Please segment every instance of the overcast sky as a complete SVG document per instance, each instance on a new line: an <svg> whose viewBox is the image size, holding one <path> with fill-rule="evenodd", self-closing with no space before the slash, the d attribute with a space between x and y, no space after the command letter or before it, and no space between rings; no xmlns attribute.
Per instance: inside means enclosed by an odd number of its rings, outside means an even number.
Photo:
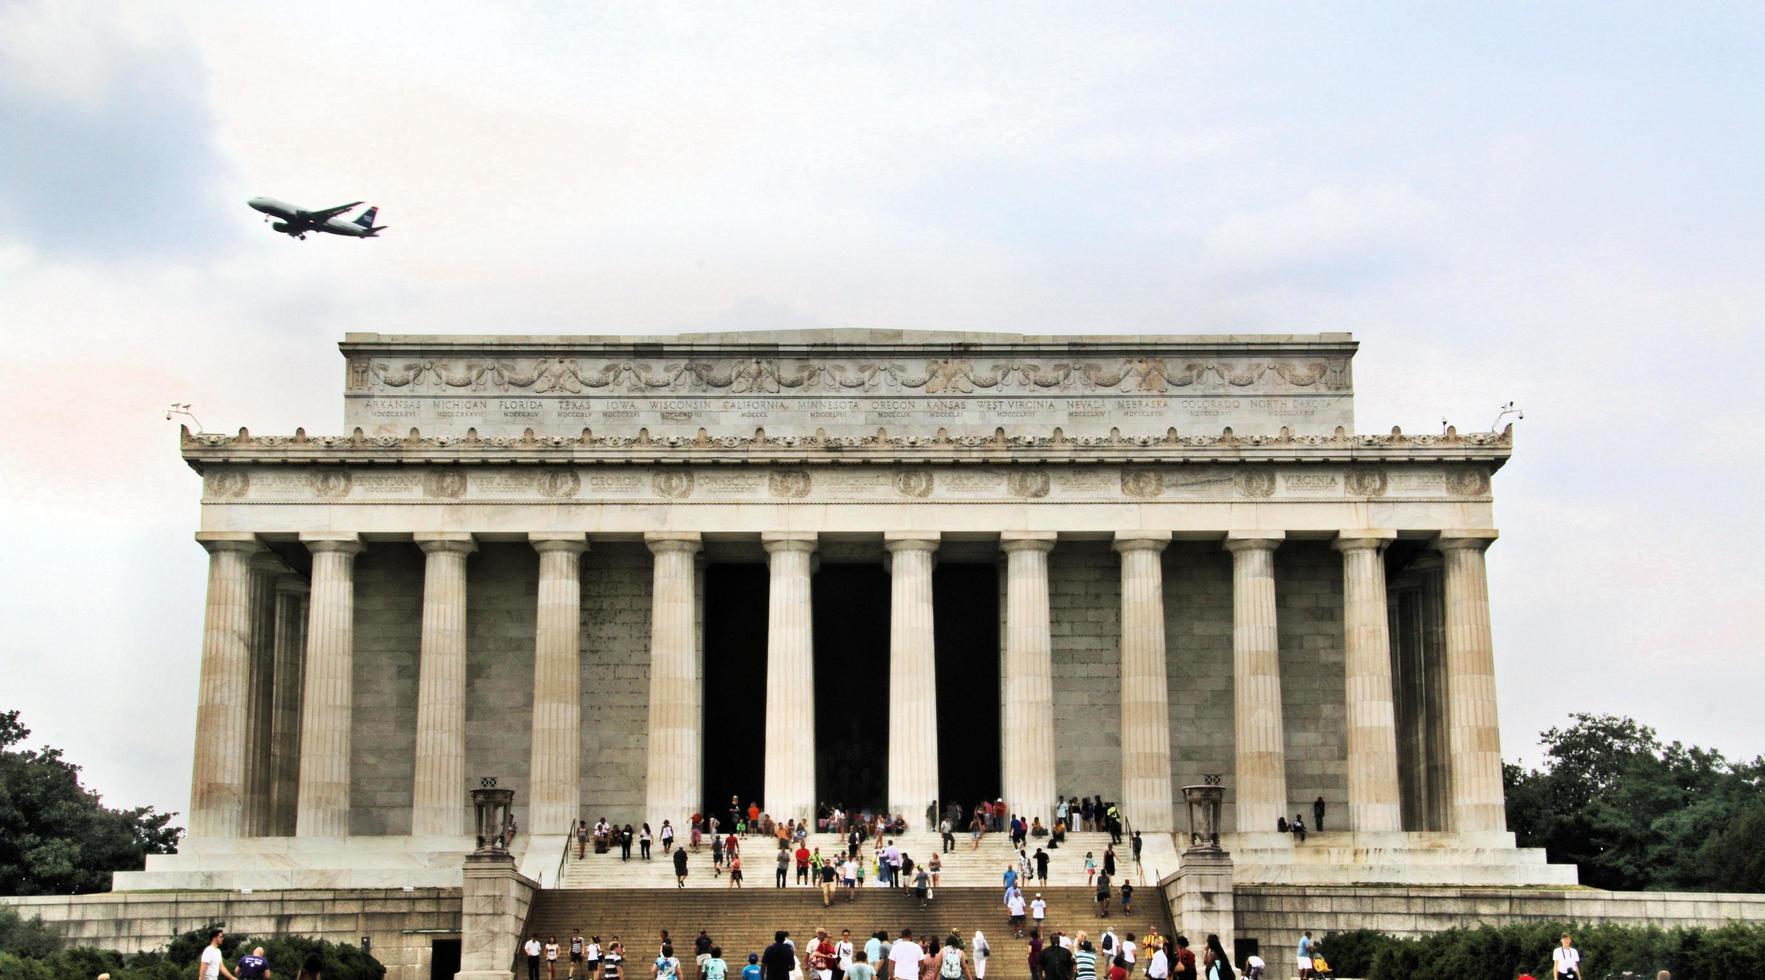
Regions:
<svg viewBox="0 0 1765 980"><path fill-rule="evenodd" d="M693 5L375 3L183 4L0 0L0 394L10 435L0 461L6 547L0 551L0 707L20 707L37 740L63 746L110 802L187 809L206 559L196 544L199 479L181 463L165 403L189 400L208 430L340 432L343 332L636 333L833 326L1086 333L1353 331L1360 431L1483 429L1510 398L1525 407L1514 459L1495 479L1501 539L1489 556L1505 756L1536 758L1536 734L1577 710L1631 714L1671 737L1750 757L1765 750L1761 720L1765 359L1765 6L1641 4L1096 4ZM294 241L271 233L243 201L261 193L316 207L364 199L381 205L382 239Z"/></svg>

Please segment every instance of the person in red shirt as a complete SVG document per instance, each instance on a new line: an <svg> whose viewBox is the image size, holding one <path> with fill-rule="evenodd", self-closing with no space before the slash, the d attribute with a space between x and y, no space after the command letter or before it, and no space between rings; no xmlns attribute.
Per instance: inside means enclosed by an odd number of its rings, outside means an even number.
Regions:
<svg viewBox="0 0 1765 980"><path fill-rule="evenodd" d="M796 884L808 884L810 853L806 846L800 843L794 854L796 869Z"/></svg>
<svg viewBox="0 0 1765 980"><path fill-rule="evenodd" d="M1108 974L1108 980L1127 980L1128 976L1128 972L1125 959L1118 955L1112 962Z"/></svg>

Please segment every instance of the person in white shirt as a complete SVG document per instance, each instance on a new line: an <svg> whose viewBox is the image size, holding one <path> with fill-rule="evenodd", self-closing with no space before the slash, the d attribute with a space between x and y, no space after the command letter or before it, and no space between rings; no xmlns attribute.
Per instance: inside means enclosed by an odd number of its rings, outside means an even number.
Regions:
<svg viewBox="0 0 1765 980"><path fill-rule="evenodd" d="M1030 904L1031 914L1036 926L1041 926L1045 920L1046 903L1043 899L1041 894L1037 893L1035 898Z"/></svg>
<svg viewBox="0 0 1765 980"><path fill-rule="evenodd" d="M1136 963L1137 953L1137 946L1134 933L1128 933L1123 941L1120 955L1125 961L1130 975Z"/></svg>
<svg viewBox="0 0 1765 980"><path fill-rule="evenodd" d="M1244 971L1246 980L1261 980L1266 968L1266 963L1261 957L1252 953L1246 960Z"/></svg>
<svg viewBox="0 0 1765 980"><path fill-rule="evenodd" d="M224 930L214 928L210 934L208 946L202 952L199 964L199 980L218 980L223 975L229 980L238 980L226 965L220 947L224 937Z"/></svg>
<svg viewBox="0 0 1765 980"><path fill-rule="evenodd" d="M1007 901L1007 905L1010 916L1015 938L1023 938L1023 925L1026 908L1024 899L1021 890L1013 889Z"/></svg>
<svg viewBox="0 0 1765 980"><path fill-rule="evenodd" d="M1169 975L1169 960L1162 946L1155 949L1145 974L1151 980L1166 980Z"/></svg>
<svg viewBox="0 0 1765 980"><path fill-rule="evenodd" d="M849 930L842 930L840 942L835 945L836 963L836 975L842 977L851 970L854 962L855 949Z"/></svg>
<svg viewBox="0 0 1765 980"><path fill-rule="evenodd" d="M1556 980L1577 980L1579 973L1580 954L1572 945L1571 934L1563 933L1560 938L1560 946L1553 951L1553 970Z"/></svg>
<svg viewBox="0 0 1765 980"><path fill-rule="evenodd" d="M911 929L903 929L900 936L892 946L888 958L892 968L891 977L895 980L918 980L920 960L925 956L924 950L913 940Z"/></svg>

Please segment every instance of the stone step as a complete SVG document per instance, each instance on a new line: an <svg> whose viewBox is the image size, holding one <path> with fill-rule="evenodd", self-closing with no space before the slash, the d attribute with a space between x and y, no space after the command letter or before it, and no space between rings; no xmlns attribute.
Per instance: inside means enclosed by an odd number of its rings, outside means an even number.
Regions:
<svg viewBox="0 0 1765 980"><path fill-rule="evenodd" d="M817 892L808 888L778 889L768 887L714 892L670 889L547 890L536 893L525 932L566 941L576 927L609 943L615 935L624 939L634 978L645 977L658 946L659 929L668 929L676 944L676 955L691 968L693 939L702 928L723 948L725 959L736 969L771 943L774 930L787 929L802 950L819 926L837 937L842 929L850 930L857 944L879 929L895 936L906 926L919 937L943 937L955 928L968 946L977 927L984 932L993 951L988 970L989 980L1028 980L1027 941L1013 937L998 893L992 889L945 888L936 890L929 907L922 911L909 890L870 890L849 901L841 894L825 909ZM1144 935L1151 925L1170 935L1169 913L1149 890L1127 915L1116 904L1109 919L1100 919L1088 889L1050 888L1041 892L1049 906L1043 932L1085 930L1095 938L1107 924L1121 934ZM517 980L524 980L524 964L517 970Z"/></svg>
<svg viewBox="0 0 1765 980"><path fill-rule="evenodd" d="M968 839L959 839L955 852L940 853L941 841L937 834L909 834L890 839L917 862L939 852L943 864L938 883L953 887L1002 887L1005 867L1016 862L1016 853L1004 835L989 835L977 850ZM621 860L616 850L602 855L590 852L579 860L573 851L564 867L560 888L672 887L674 883L673 859L654 845L651 860L643 861L636 850L629 861ZM1085 886L1088 882L1082 866L1086 850L1097 856L1099 867L1108 834L1069 835L1068 844L1050 851L1050 886ZM742 846L745 882L751 886L772 887L776 868L775 853L764 838L746 838ZM689 888L721 887L727 885L727 872L717 876L712 866L709 846L696 853L689 852ZM811 849L819 847L824 855L840 854L842 846L830 835L814 835L809 842ZM871 850L865 849L866 888L879 887ZM1126 855L1118 848L1118 878L1125 869ZM794 861L787 881L796 886ZM1035 843L1027 848L1033 856Z"/></svg>

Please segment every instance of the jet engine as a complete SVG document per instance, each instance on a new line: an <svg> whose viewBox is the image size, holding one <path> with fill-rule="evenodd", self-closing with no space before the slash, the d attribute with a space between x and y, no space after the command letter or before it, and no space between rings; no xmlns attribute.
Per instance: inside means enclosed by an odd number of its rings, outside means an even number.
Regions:
<svg viewBox="0 0 1765 980"><path fill-rule="evenodd" d="M273 222L272 227L276 232L285 233L290 232L290 226L287 222Z"/></svg>

